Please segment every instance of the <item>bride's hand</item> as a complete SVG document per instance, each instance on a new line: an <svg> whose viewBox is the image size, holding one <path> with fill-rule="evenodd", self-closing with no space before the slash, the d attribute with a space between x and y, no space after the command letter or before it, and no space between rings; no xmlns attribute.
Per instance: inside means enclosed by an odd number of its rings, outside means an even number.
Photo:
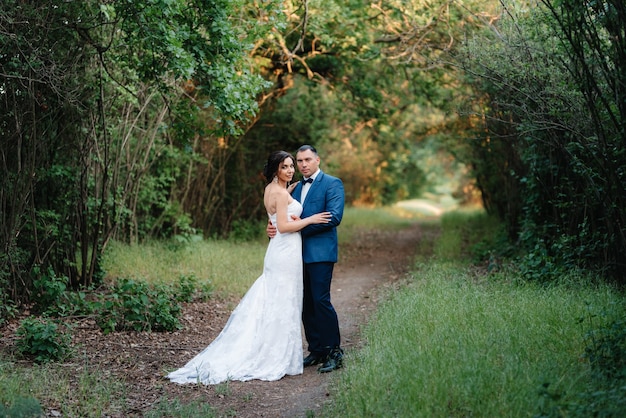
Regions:
<svg viewBox="0 0 626 418"><path fill-rule="evenodd" d="M312 221L312 223L322 224L330 222L332 218L332 214L329 212L320 212L322 213L315 214L309 217Z"/></svg>

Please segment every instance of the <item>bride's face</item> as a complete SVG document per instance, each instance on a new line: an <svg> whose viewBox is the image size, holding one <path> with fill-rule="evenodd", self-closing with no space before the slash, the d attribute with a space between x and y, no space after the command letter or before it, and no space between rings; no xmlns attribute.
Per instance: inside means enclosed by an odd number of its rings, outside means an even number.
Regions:
<svg viewBox="0 0 626 418"><path fill-rule="evenodd" d="M288 157L279 164L277 175L279 179L285 182L291 182L295 173L295 168L294 161Z"/></svg>

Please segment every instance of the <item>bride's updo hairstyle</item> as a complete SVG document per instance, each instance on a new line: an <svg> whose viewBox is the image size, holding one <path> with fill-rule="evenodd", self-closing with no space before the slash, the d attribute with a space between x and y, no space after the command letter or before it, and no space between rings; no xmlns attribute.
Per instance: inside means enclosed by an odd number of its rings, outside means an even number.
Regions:
<svg viewBox="0 0 626 418"><path fill-rule="evenodd" d="M276 151L271 153L265 165L263 170L263 174L266 179L266 183L269 184L277 174L279 166L285 159L290 158L295 162L295 160L291 154L285 151Z"/></svg>

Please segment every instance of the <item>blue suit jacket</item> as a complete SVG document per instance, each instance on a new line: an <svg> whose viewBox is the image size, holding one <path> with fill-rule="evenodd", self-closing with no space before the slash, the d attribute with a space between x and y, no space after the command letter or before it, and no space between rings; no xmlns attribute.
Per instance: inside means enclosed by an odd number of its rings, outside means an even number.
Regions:
<svg viewBox="0 0 626 418"><path fill-rule="evenodd" d="M336 227L340 224L343 216L345 196L343 182L337 178L320 171L308 191L303 207L301 218L305 218L316 213L327 211L333 215L330 223L309 225L301 230L301 234L303 242L303 263L328 262L336 263L338 259L338 243ZM295 187L292 196L301 203L302 181Z"/></svg>

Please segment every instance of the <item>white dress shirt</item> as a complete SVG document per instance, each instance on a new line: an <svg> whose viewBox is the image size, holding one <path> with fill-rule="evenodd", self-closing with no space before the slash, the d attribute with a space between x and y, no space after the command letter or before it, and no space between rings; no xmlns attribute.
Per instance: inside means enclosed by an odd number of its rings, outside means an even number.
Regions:
<svg viewBox="0 0 626 418"><path fill-rule="evenodd" d="M301 198L301 202L299 203L303 204L310 188L312 184L313 183L304 183L302 187ZM319 170L318 170L310 177L314 182L319 172Z"/></svg>

